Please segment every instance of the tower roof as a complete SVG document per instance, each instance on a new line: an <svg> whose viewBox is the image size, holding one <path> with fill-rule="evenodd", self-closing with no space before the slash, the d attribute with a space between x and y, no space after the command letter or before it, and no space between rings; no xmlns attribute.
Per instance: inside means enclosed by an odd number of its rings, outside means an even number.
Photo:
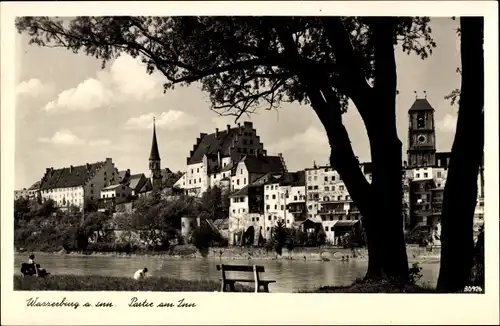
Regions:
<svg viewBox="0 0 500 326"><path fill-rule="evenodd" d="M416 111L434 111L434 109L427 100L426 98L420 99L417 98L409 110L409 112Z"/></svg>
<svg viewBox="0 0 500 326"><path fill-rule="evenodd" d="M160 157L157 143L155 125L155 121L153 118L153 134L152 145L149 160L160 160Z"/></svg>

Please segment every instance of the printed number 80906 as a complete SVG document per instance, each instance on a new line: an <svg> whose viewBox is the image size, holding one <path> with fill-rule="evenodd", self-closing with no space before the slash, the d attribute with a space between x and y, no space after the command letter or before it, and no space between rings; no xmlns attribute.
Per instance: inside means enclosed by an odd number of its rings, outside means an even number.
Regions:
<svg viewBox="0 0 500 326"><path fill-rule="evenodd" d="M468 293L477 292L475 293L479 292L483 292L483 290L481 286L466 286L465 285L464 292Z"/></svg>

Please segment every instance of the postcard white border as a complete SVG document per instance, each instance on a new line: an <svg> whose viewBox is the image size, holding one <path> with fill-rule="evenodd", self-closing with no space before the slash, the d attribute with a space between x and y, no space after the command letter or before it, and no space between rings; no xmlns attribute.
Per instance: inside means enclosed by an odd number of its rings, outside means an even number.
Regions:
<svg viewBox="0 0 500 326"><path fill-rule="evenodd" d="M61 2L1 3L1 196L1 249L1 300L2 324L45 324L49 325L70 324L220 324L371 324L390 323L413 324L470 324L498 323L499 254L498 187L498 80L498 6L496 1L356 1L232 2L228 1L214 2ZM369 15L444 16L476 15L485 17L485 59L486 98L485 176L486 182L485 198L486 248L486 295L418 295L358 294L258 294L110 292L13 292L13 222L12 218L14 154L15 74L15 40L14 17L20 16L148 15ZM47 300L68 299L113 301L120 307L112 309L27 308L24 300L37 295ZM182 298L199 304L196 309L148 308L128 308L126 304L132 295L155 301L174 301Z"/></svg>

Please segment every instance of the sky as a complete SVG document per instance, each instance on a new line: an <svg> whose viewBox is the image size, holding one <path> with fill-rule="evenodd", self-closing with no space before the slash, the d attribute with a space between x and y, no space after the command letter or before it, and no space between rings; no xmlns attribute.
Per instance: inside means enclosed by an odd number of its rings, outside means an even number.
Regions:
<svg viewBox="0 0 500 326"><path fill-rule="evenodd" d="M234 126L234 117L222 117L209 109L208 96L196 85L179 87L164 94L162 87L165 78L158 74L148 75L140 62L126 55L119 56L103 70L99 60L82 54L75 54L65 49L40 47L28 44L29 36L17 34L16 39L16 74L15 157L15 189L28 187L41 178L47 167L57 168L100 161L110 156L119 170L129 169L134 173L148 173L148 163L152 134L152 116L156 117L158 142L162 168L168 167L172 170L185 170L187 157L200 133L213 133L215 128L224 129L228 123ZM406 156L408 119L407 112L415 99L415 90L421 98L425 89L428 100L435 109L437 151L450 151L456 126L457 110L444 97L460 85L460 77L455 71L460 65L459 40L456 33L458 22L448 18L433 18L431 22L432 34L437 44L431 56L423 61L417 55L406 55L397 47L396 58L398 79L397 120L399 138L403 143L404 160ZM310 106L291 103L271 111L260 109L250 117L242 117L240 121L252 121L269 155L283 154L289 171L293 171L311 167L315 161L318 165L327 165L330 152L324 128ZM363 123L355 107L350 107L343 117L354 150L361 162L370 161L370 149Z"/></svg>

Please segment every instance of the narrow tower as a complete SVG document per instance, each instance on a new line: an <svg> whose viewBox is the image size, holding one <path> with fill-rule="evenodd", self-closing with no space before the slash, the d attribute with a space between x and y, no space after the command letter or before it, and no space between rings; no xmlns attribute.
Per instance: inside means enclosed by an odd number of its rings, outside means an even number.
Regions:
<svg viewBox="0 0 500 326"><path fill-rule="evenodd" d="M153 194L161 190L161 183L162 179L161 174L161 161L158 148L156 135L155 122L155 118L153 118L153 132L152 145L149 160L150 179L151 179L152 188Z"/></svg>
<svg viewBox="0 0 500 326"><path fill-rule="evenodd" d="M426 97L422 99L417 97L408 112L409 116L408 147L408 164L410 168L430 166L435 166L436 146L434 118L434 109L427 100Z"/></svg>

